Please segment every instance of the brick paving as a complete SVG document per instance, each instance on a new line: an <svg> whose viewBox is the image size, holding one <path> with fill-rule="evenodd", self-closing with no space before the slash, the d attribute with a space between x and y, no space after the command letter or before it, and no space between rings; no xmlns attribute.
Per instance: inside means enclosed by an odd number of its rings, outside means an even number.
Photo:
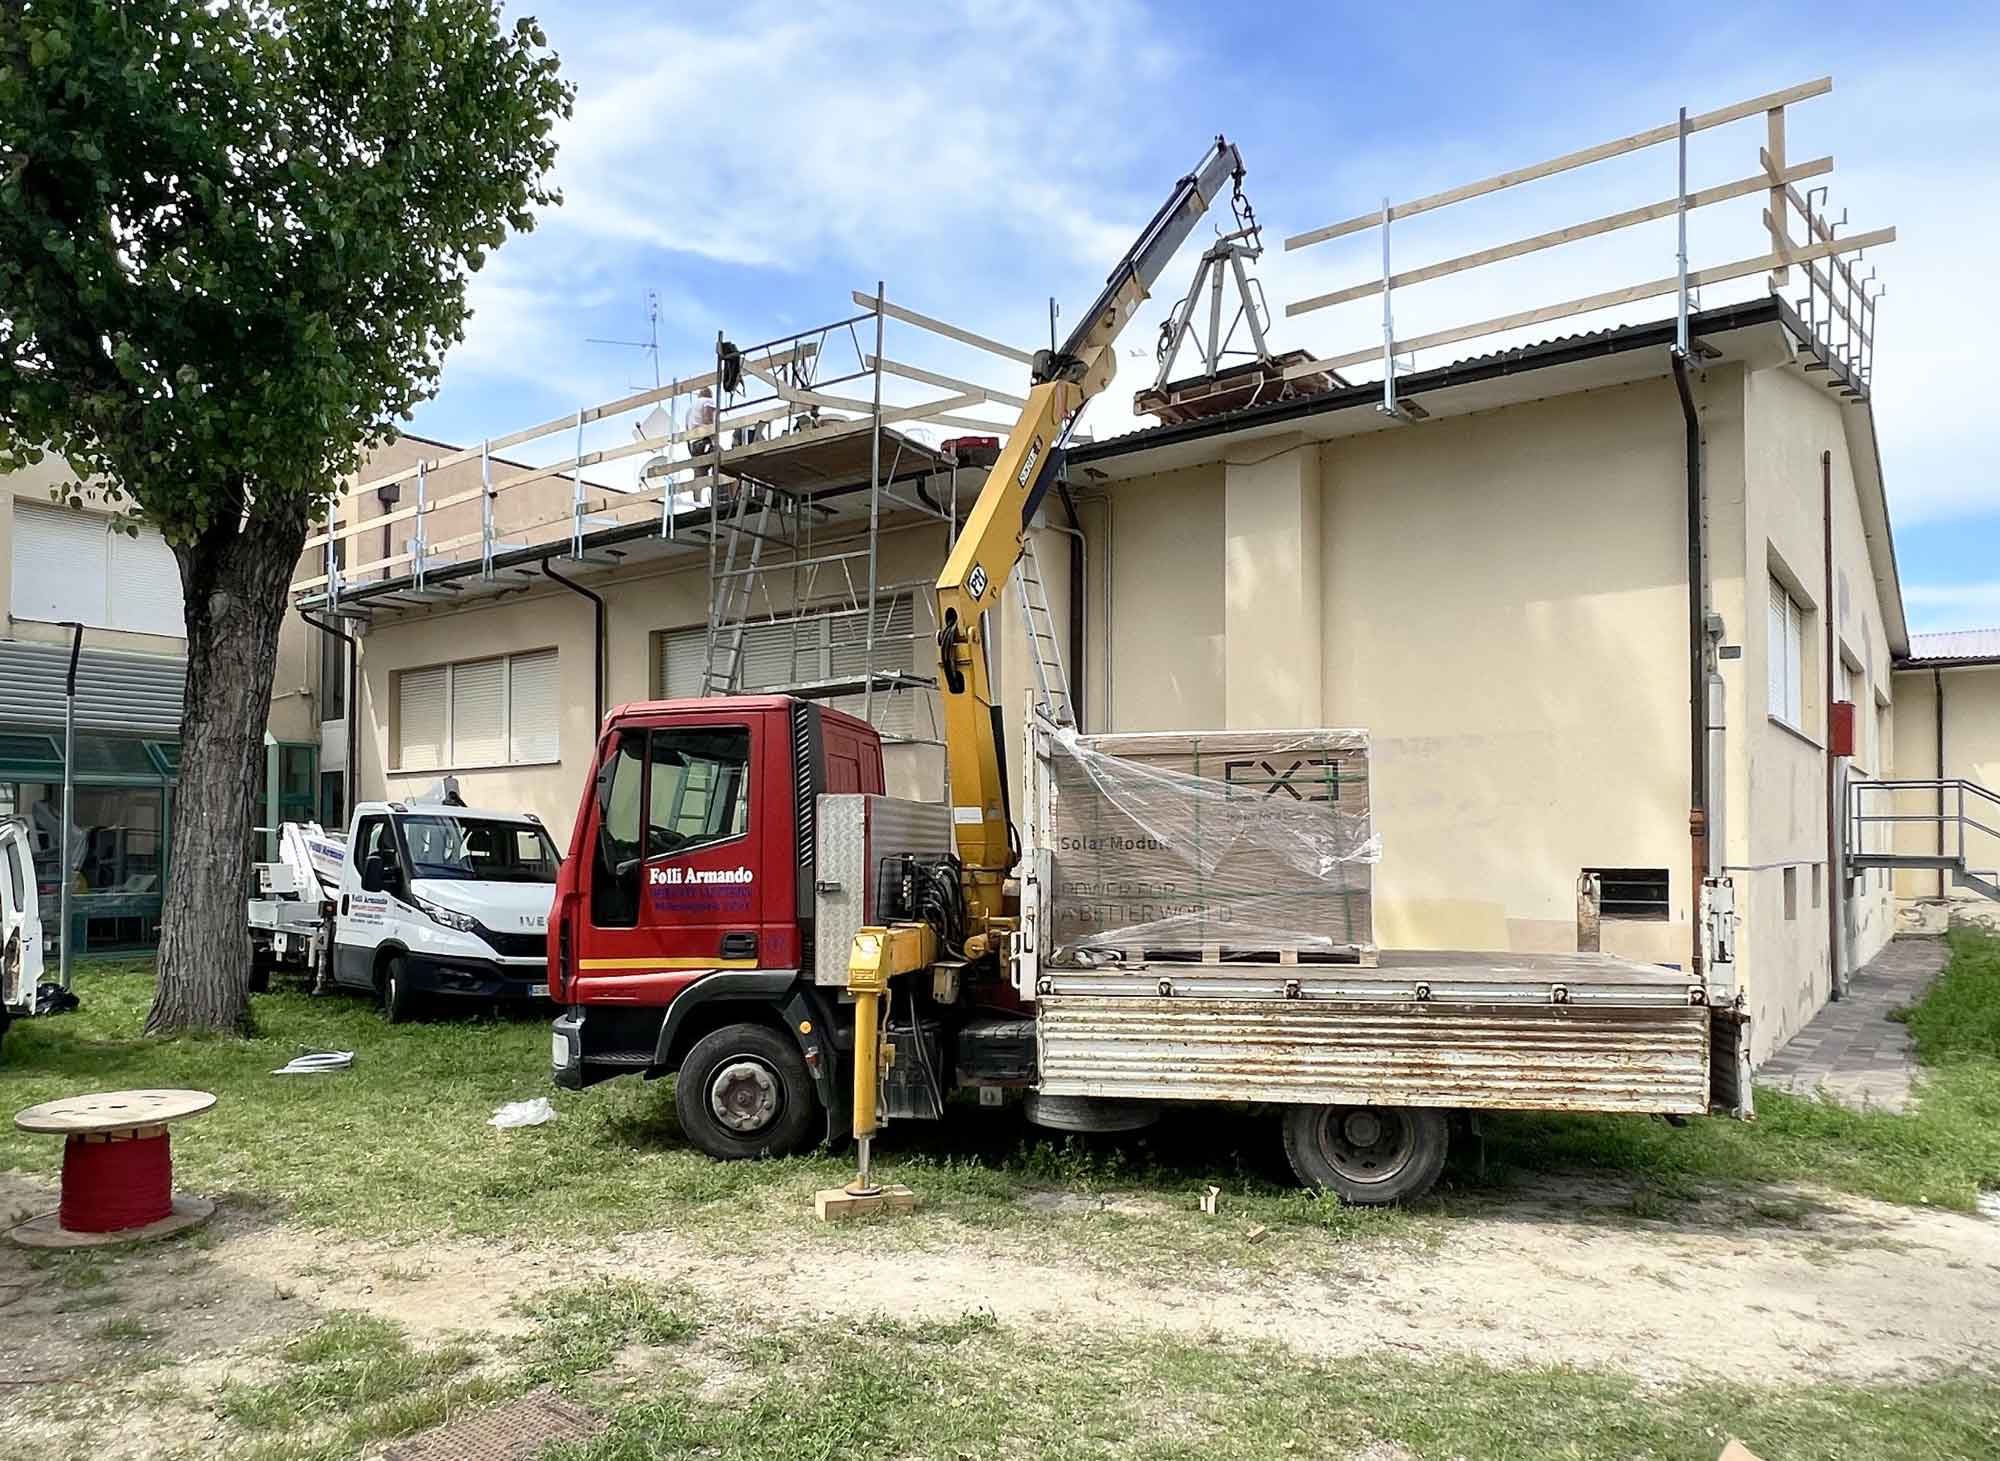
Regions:
<svg viewBox="0 0 2000 1461"><path fill-rule="evenodd" d="M1914 1065L1912 1045L1905 1026L1888 1018L1891 1012L1915 1002L1943 968L1949 952L1942 938L1899 937L1892 940L1874 959L1851 977L1848 998L1825 1006L1755 1073L1756 1084L1804 1095L1823 1095L1845 1106L1903 1112L1909 1108Z"/></svg>

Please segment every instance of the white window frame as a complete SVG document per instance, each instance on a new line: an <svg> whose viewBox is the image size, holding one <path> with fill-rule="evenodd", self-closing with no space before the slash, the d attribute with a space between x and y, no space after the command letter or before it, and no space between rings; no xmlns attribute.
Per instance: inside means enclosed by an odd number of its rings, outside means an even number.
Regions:
<svg viewBox="0 0 2000 1461"><path fill-rule="evenodd" d="M1813 611L1800 602L1783 580L1773 574L1769 578L1769 595L1767 619L1767 713L1771 719L1803 735L1808 734L1805 721L1806 673L1806 627Z"/></svg>
<svg viewBox="0 0 2000 1461"><path fill-rule="evenodd" d="M396 766L390 769L389 775L443 774L460 770L557 765L561 762L561 732L560 699L556 724L556 754L546 758L512 759L512 749L515 739L512 722L514 665L519 661L555 656L559 674L560 664L559 651L552 647L506 655L477 657L441 665L411 666L396 673ZM502 760L469 761L457 759L454 717L454 681L458 669L491 664L497 659L502 664L499 743L504 748ZM440 669L444 671L443 702L444 727L442 752L438 766L412 768L404 765L404 730L401 713L401 681L404 674L429 672Z"/></svg>

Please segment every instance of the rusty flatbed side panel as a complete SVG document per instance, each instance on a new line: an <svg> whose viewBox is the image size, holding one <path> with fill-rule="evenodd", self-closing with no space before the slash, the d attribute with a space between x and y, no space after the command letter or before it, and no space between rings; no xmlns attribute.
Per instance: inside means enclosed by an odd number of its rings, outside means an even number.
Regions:
<svg viewBox="0 0 2000 1461"><path fill-rule="evenodd" d="M1701 1006L1538 1006L1054 995L1039 1001L1040 1090L1049 1094L1163 1100L1223 1100L1473 1108L1701 1114L1709 1108L1709 1011Z"/></svg>

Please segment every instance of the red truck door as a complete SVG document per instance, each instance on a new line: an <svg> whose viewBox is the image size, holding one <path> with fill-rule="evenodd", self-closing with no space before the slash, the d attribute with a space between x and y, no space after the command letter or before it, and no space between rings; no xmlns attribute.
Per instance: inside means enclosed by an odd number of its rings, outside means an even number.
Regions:
<svg viewBox="0 0 2000 1461"><path fill-rule="evenodd" d="M664 716L655 724L622 727L596 778L591 845L577 851L593 860L588 895L578 911L581 929L571 1001L664 1005L687 984L713 970L781 967L797 953L785 931L791 920L788 858L769 868L771 848L789 853L790 806L773 807L771 762L790 747L758 709ZM780 837L768 833L781 820Z"/></svg>

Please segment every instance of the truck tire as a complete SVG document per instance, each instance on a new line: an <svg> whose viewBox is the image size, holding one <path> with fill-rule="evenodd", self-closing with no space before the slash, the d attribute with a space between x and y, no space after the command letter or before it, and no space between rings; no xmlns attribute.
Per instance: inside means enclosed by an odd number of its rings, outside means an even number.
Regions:
<svg viewBox="0 0 2000 1461"><path fill-rule="evenodd" d="M1284 1114L1284 1148L1294 1174L1307 1186L1328 1191L1351 1205L1380 1206L1415 1200L1429 1191L1441 1173L1448 1147L1448 1127L1444 1111L1431 1108L1350 1106L1295 1106Z"/></svg>
<svg viewBox="0 0 2000 1461"><path fill-rule="evenodd" d="M675 1090L676 1112L684 1132L697 1148L717 1160L793 1155L812 1144L816 1103L810 1078L795 1041L760 1024L740 1023L724 1027L698 1040L681 1063Z"/></svg>
<svg viewBox="0 0 2000 1461"><path fill-rule="evenodd" d="M390 1024L406 1023L416 1019L420 1012L419 997L411 990L402 955L392 955L384 964L381 985L381 994L385 1016Z"/></svg>

